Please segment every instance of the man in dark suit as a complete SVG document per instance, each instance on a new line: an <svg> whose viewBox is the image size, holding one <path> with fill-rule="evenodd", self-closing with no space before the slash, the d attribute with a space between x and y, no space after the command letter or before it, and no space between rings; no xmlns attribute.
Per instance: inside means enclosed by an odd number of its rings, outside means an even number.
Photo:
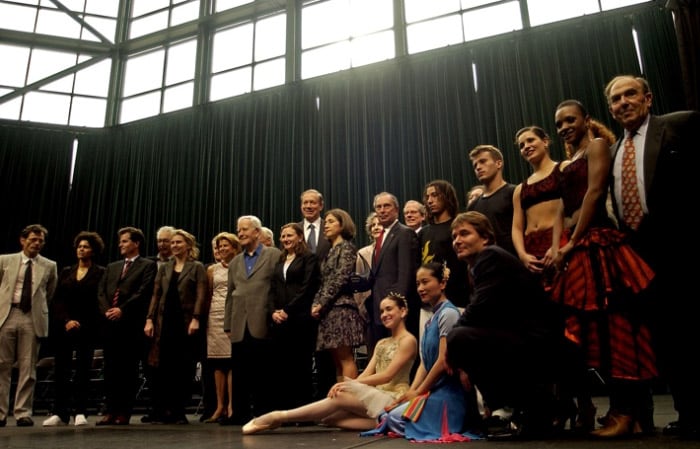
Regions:
<svg viewBox="0 0 700 449"><path fill-rule="evenodd" d="M700 127L700 114L696 111L680 111L658 116L651 114L652 94L646 79L627 75L614 77L604 89L611 115L624 129L624 135L612 146L613 168L611 188L614 199L613 203L621 229L629 235L633 246L655 271L656 275L648 292L652 330L660 373L670 388L678 418L664 429L664 433L696 439L700 437L700 370L688 362L688 348L696 348L700 343L694 309L695 303L689 296L694 289L697 271L693 263L680 262L699 253L697 240L690 230L686 238L670 239L674 227L691 224L688 214L691 204L680 198L690 198L696 187L695 179L697 167L697 138L695 134ZM623 204L622 158L629 148L633 148L635 157L636 192L642 209L637 217L630 212L631 208Z"/></svg>
<svg viewBox="0 0 700 449"><path fill-rule="evenodd" d="M269 338L269 324L273 310L269 300L269 293L275 266L280 258L281 253L279 249L260 244L262 224L257 217L248 215L238 218L237 233L243 252L235 256L229 265L228 274L228 291L225 305L224 330L230 335L232 343L231 358L233 393L233 414L230 424L244 424L254 416L259 416L270 411L270 397L272 377L269 369L272 350Z"/></svg>
<svg viewBox="0 0 700 449"><path fill-rule="evenodd" d="M140 256L140 249L144 242L144 235L141 230L133 227L126 227L118 230L120 254L124 259L109 264L98 288L98 299L101 313L106 317L104 329L104 371L106 406L107 412L97 425L127 425L131 415L139 378L139 364L145 339L144 332L145 318L152 294L157 267L156 262Z"/></svg>
<svg viewBox="0 0 700 449"><path fill-rule="evenodd" d="M324 208L324 199L322 193L315 189L307 189L300 195L300 208L304 219L299 223L304 231L304 237L310 250L316 254L319 266L326 257L331 247L330 243L323 234L324 224L321 214ZM329 351L319 351L314 353L313 364L313 371L315 375L314 384L314 398L318 400L325 398L329 390L336 382L336 368Z"/></svg>
<svg viewBox="0 0 700 449"><path fill-rule="evenodd" d="M40 347L39 339L47 337L49 331L48 304L54 293L57 283L57 267L55 262L44 257L39 254L45 243L47 229L37 224L28 226L20 234L21 253L0 255L0 427L5 427L8 414L12 367L16 360L18 368L18 377L14 407L14 416L18 427L33 426L32 413L34 388L36 381L36 365Z"/></svg>
<svg viewBox="0 0 700 449"><path fill-rule="evenodd" d="M384 229L382 235L377 239L372 266L374 281L371 297L365 303L370 319L368 337L368 353L372 353L377 340L388 336L388 330L382 325L379 309L380 302L391 292L398 293L406 297L409 308L409 312L406 322L406 328L418 338L419 334L419 316L420 302L417 295L415 275L419 264L420 255L418 238L415 231L398 221L399 213L399 202L393 194L383 191L375 196L373 205L380 223Z"/></svg>

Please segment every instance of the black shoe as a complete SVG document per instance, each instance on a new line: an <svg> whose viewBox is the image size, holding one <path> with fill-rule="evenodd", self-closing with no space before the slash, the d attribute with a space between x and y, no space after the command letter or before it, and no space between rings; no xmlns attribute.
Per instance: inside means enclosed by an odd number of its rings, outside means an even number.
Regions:
<svg viewBox="0 0 700 449"><path fill-rule="evenodd" d="M17 419L16 424L19 427L30 427L34 425L34 424L33 420L29 417L22 417Z"/></svg>
<svg viewBox="0 0 700 449"><path fill-rule="evenodd" d="M151 415L150 414L146 414L141 417L140 420L141 423L149 423L153 421L153 419Z"/></svg>
<svg viewBox="0 0 700 449"><path fill-rule="evenodd" d="M517 434L517 430L510 420L505 419L499 416L490 416L484 420L484 425L486 432L487 439L492 440L509 440L514 438Z"/></svg>
<svg viewBox="0 0 700 449"><path fill-rule="evenodd" d="M0 427L5 427L7 422L6 419L2 419L1 421L0 419Z"/></svg>
<svg viewBox="0 0 700 449"><path fill-rule="evenodd" d="M662 431L663 435L668 436L679 436L681 432L681 427L679 421L675 420L677 421L672 421L667 424L663 429Z"/></svg>

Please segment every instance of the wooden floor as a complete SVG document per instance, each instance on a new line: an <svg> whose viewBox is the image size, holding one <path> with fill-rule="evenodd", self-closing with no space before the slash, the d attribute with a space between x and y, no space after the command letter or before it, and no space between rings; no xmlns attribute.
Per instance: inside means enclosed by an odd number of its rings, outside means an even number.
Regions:
<svg viewBox="0 0 700 449"><path fill-rule="evenodd" d="M343 431L320 426L304 427L285 427L264 434L242 437L239 426L223 426L200 423L198 415L190 414L190 425L157 425L140 423L139 416L132 417L131 425L119 427L95 427L98 416L88 416L90 424L84 427L72 427L42 428L41 423L47 416L34 416L35 426L19 428L12 417L8 419L6 427L0 429L0 449L26 449L30 448L53 449L174 449L305 449L346 449L353 448L382 449L417 448L415 444L402 439L360 437L357 432ZM700 442L688 442L661 435L660 429L676 417L672 409L670 395L656 395L655 400L655 423L659 431L656 436L610 441L596 441L568 438L554 440L505 442L485 440L450 444L451 448L464 447L498 449L507 448L530 449L551 448L650 449L700 449ZM604 398L597 398L596 403L601 414L608 408Z"/></svg>

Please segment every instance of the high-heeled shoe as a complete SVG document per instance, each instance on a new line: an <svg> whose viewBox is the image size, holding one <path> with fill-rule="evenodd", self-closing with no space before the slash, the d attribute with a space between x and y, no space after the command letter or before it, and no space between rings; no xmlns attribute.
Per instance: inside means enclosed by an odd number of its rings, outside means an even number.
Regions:
<svg viewBox="0 0 700 449"><path fill-rule="evenodd" d="M608 413L608 426L590 432L590 436L609 439L625 437L633 435L635 431L639 431L639 427L632 416L612 413Z"/></svg>
<svg viewBox="0 0 700 449"><path fill-rule="evenodd" d="M251 420L242 427L242 435L250 435L264 431L278 428L286 419L287 415L287 411L274 411L262 416ZM260 422L264 420L270 421L266 424Z"/></svg>

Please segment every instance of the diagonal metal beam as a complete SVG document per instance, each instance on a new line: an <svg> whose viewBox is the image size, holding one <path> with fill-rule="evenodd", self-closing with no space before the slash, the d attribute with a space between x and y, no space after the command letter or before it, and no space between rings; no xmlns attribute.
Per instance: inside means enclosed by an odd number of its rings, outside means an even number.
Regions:
<svg viewBox="0 0 700 449"><path fill-rule="evenodd" d="M62 11L68 15L73 19L100 39L103 43L108 44L113 44L113 42L105 37L98 31L74 12L70 10L65 6L58 0L49 0L54 4Z"/></svg>

